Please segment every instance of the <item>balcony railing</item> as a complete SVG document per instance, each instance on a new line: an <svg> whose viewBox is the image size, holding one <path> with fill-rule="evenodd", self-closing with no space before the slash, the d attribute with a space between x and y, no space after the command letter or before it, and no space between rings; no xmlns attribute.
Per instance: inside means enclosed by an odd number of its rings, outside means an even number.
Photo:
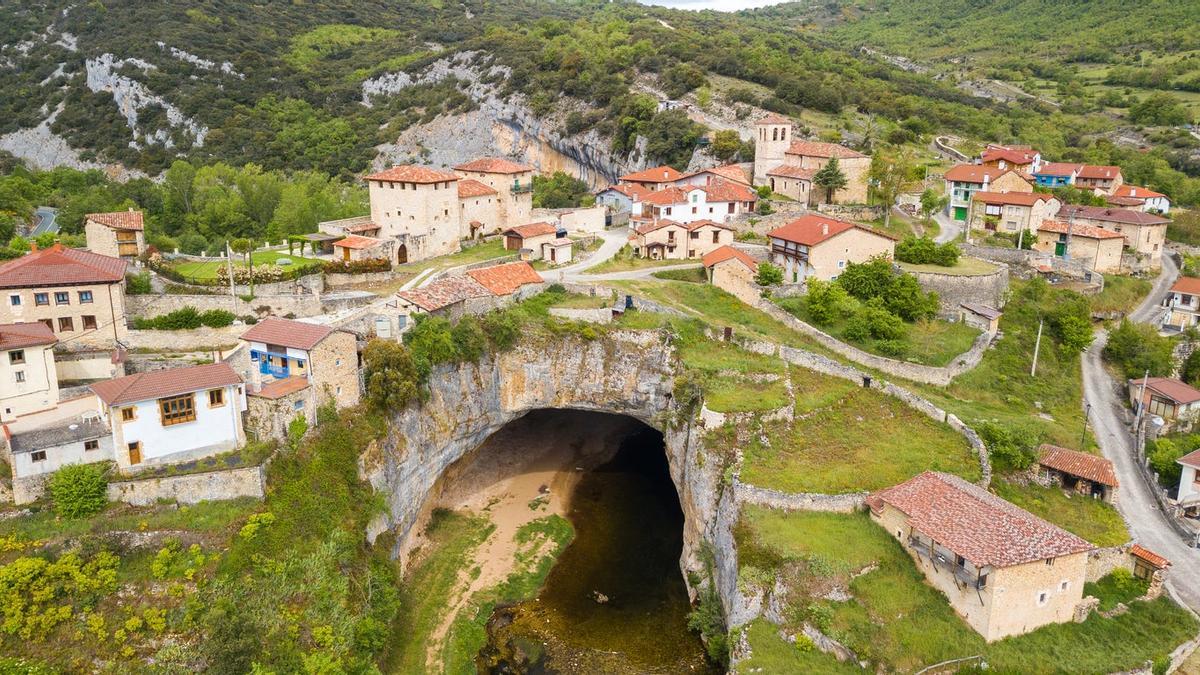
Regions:
<svg viewBox="0 0 1200 675"><path fill-rule="evenodd" d="M277 379L283 379L289 377L290 369L286 366L282 366L274 365L265 360L260 361L259 370L262 375L269 375Z"/></svg>
<svg viewBox="0 0 1200 675"><path fill-rule="evenodd" d="M515 183L511 186L510 191L515 194L520 193L528 193L533 191L533 186L532 182L527 184Z"/></svg>
<svg viewBox="0 0 1200 675"><path fill-rule="evenodd" d="M958 566L955 562L955 554L933 543L932 550L929 542L925 542L915 537L910 537L907 542L909 547L919 555L928 559L940 570L948 571L954 576L956 580L968 587L979 589L985 588L987 583L987 574L981 574L977 571Z"/></svg>

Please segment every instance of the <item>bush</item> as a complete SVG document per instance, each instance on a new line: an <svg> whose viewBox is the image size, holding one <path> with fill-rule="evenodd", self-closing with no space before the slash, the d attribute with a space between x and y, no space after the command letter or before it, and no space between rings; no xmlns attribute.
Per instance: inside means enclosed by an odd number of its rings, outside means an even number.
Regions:
<svg viewBox="0 0 1200 675"><path fill-rule="evenodd" d="M126 293L132 295L150 294L152 290L149 273L145 272L137 274L131 274L126 277Z"/></svg>
<svg viewBox="0 0 1200 675"><path fill-rule="evenodd" d="M975 427L989 452L992 462L998 468L1007 468L1017 470L1024 470L1031 466L1037 458L1037 450L1040 440L1035 432L1027 427L1008 427L984 420Z"/></svg>
<svg viewBox="0 0 1200 675"><path fill-rule="evenodd" d="M388 411L401 409L420 396L424 377L409 349L393 341L376 339L369 342L363 352L364 372L367 399L373 405L381 410Z"/></svg>
<svg viewBox="0 0 1200 675"><path fill-rule="evenodd" d="M1160 485L1169 489L1177 488L1183 468L1177 463L1178 459L1188 452L1188 445L1179 444L1168 438L1146 440L1146 455L1151 468L1157 473Z"/></svg>
<svg viewBox="0 0 1200 675"><path fill-rule="evenodd" d="M48 485L48 491L53 502L55 511L61 516L68 518L83 518L96 514L103 510L107 502L106 496L107 482L104 468L97 464L72 464L64 467L51 475Z"/></svg>
<svg viewBox="0 0 1200 675"><path fill-rule="evenodd" d="M201 235L194 232L190 232L181 236L178 240L180 251L189 255L202 255L208 247L208 241Z"/></svg>
<svg viewBox="0 0 1200 675"><path fill-rule="evenodd" d="M1150 376L1169 376L1174 368L1172 340L1159 335L1156 329L1148 324L1133 323L1124 318L1119 326L1111 331L1103 352L1104 358L1121 369L1126 378L1141 378L1148 370Z"/></svg>
<svg viewBox="0 0 1200 675"><path fill-rule="evenodd" d="M369 259L352 261L327 261L322 265L325 273L362 274L391 271L392 267L391 260L384 258Z"/></svg>
<svg viewBox="0 0 1200 675"><path fill-rule="evenodd" d="M1057 339L1066 355L1073 356L1082 353L1091 343L1094 337L1091 322L1091 314L1090 305L1087 299L1077 294L1063 294L1057 303L1047 316L1047 321L1052 333Z"/></svg>
<svg viewBox="0 0 1200 675"><path fill-rule="evenodd" d="M808 316L816 323L820 325L827 325L840 318L851 316L857 308L857 304L849 295L842 286L836 283L812 279L807 282L807 304Z"/></svg>
<svg viewBox="0 0 1200 675"><path fill-rule="evenodd" d="M758 264L757 273L755 279L756 283L763 286L768 286L782 283L783 279L783 271L780 267L769 262L764 261Z"/></svg>
<svg viewBox="0 0 1200 675"><path fill-rule="evenodd" d="M458 359L462 361L476 361L486 352L488 344L487 339L482 330L478 321L472 316L465 316L452 328L451 333L457 352Z"/></svg>
<svg viewBox="0 0 1200 675"><path fill-rule="evenodd" d="M202 325L214 328L226 327L232 324L236 317L232 312L226 310L214 309L200 313L200 320Z"/></svg>
<svg viewBox="0 0 1200 675"><path fill-rule="evenodd" d="M848 323L844 333L849 339L860 342L870 338L886 341L899 341L906 335L906 327L901 319L889 311L884 305L882 299L876 298L860 306L858 310Z"/></svg>
<svg viewBox="0 0 1200 675"><path fill-rule="evenodd" d="M495 311L484 315L481 321L482 329L493 349L497 351L506 351L514 347L520 336L520 321L516 315L508 311Z"/></svg>
<svg viewBox="0 0 1200 675"><path fill-rule="evenodd" d="M137 318L134 322L134 328L144 330L193 330L202 326L217 328L229 326L237 316L226 310L217 309L200 312L195 307L187 306L163 315L150 318Z"/></svg>
<svg viewBox="0 0 1200 675"><path fill-rule="evenodd" d="M930 238L926 237L916 237L910 235L895 246L895 256L897 260L913 264L932 264L947 267L952 267L956 265L960 256L960 252L956 244L949 242L939 245Z"/></svg>

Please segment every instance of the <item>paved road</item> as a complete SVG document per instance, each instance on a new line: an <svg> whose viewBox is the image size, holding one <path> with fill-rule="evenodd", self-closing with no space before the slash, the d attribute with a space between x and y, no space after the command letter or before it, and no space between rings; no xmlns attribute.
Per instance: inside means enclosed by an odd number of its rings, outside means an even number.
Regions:
<svg viewBox="0 0 1200 675"><path fill-rule="evenodd" d="M938 236L934 238L937 243L945 243L960 238L963 232L963 224L956 221L943 212L934 213L933 219L938 223L940 230Z"/></svg>
<svg viewBox="0 0 1200 675"><path fill-rule="evenodd" d="M58 210L50 207L38 207L35 211L38 221L31 233L31 236L35 236L48 232L57 232L57 228L56 219Z"/></svg>
<svg viewBox="0 0 1200 675"><path fill-rule="evenodd" d="M1174 561L1168 585L1177 598L1194 610L1200 611L1200 550L1189 548L1170 526L1168 516L1160 511L1149 486L1145 483L1138 470L1134 453L1134 441L1123 421L1124 399L1118 392L1118 387L1102 366L1101 353L1107 338L1106 331L1098 330L1095 341L1083 356L1082 364L1085 401L1092 404L1091 420L1095 436L1104 455L1114 463L1120 482L1117 508L1128 524L1134 540ZM1156 315L1158 306L1179 271L1173 262L1164 257L1163 271L1149 296L1129 315L1135 320L1144 321Z"/></svg>

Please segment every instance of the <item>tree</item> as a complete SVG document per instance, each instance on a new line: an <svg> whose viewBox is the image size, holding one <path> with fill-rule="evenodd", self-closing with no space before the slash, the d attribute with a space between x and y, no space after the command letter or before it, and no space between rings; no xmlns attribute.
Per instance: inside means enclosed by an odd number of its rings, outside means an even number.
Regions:
<svg viewBox="0 0 1200 675"><path fill-rule="evenodd" d="M588 187L586 183L562 171L555 171L551 176L547 177L535 175L533 179L533 206L537 208L567 208L580 206L584 198L589 195Z"/></svg>
<svg viewBox="0 0 1200 675"><path fill-rule="evenodd" d="M825 190L826 198L826 203L833 203L833 196L839 190L843 189L848 185L848 181L844 173L841 171L836 157L832 157L813 177L813 184Z"/></svg>
<svg viewBox="0 0 1200 675"><path fill-rule="evenodd" d="M1189 354L1182 366L1180 378L1185 382L1194 386L1200 383L1200 349L1196 349Z"/></svg>
<svg viewBox="0 0 1200 675"><path fill-rule="evenodd" d="M890 261L882 256L878 256L865 263L850 263L836 281L841 286L852 296L862 301L866 301L886 294L892 285L894 274Z"/></svg>
<svg viewBox="0 0 1200 675"><path fill-rule="evenodd" d="M246 262L248 272L250 295L254 294L254 270L252 260L252 254L256 245L253 240L248 238L238 238L233 240L229 244L230 248L233 252L242 254Z"/></svg>
<svg viewBox="0 0 1200 675"><path fill-rule="evenodd" d="M927 188L922 193L920 197L920 208L923 219L927 224L934 214L946 208L949 202L948 196L936 192L931 188Z"/></svg>
<svg viewBox="0 0 1200 675"><path fill-rule="evenodd" d="M712 142L709 147L709 151L714 157L723 162L729 162L737 156L742 147L742 143L737 131L731 130L721 130L714 133Z"/></svg>
<svg viewBox="0 0 1200 675"><path fill-rule="evenodd" d="M1090 306L1087 299L1077 294L1063 293L1046 317L1047 323L1065 353L1069 356L1074 356L1083 352L1093 341Z"/></svg>
<svg viewBox="0 0 1200 675"><path fill-rule="evenodd" d="M765 286L780 284L783 280L783 270L778 266L769 262L765 261L759 263L755 280L758 285Z"/></svg>
<svg viewBox="0 0 1200 675"><path fill-rule="evenodd" d="M910 179L914 169L913 153L907 148L902 148L896 151L876 152L872 159L868 174L872 188L872 192L884 206L884 229L889 228L893 204L904 186ZM830 158L832 163L837 158Z"/></svg>
<svg viewBox="0 0 1200 675"><path fill-rule="evenodd" d="M1187 110L1174 95L1164 92L1155 92L1131 106L1129 112L1129 119L1137 124L1172 126L1178 126L1187 124L1191 121L1191 117Z"/></svg>
<svg viewBox="0 0 1200 675"><path fill-rule="evenodd" d="M1135 378L1143 376L1148 370L1151 377L1168 376L1174 368L1173 353L1174 344L1171 339L1160 336L1155 328L1147 324L1134 323L1126 319L1111 331L1103 351L1104 358L1121 369L1127 378Z"/></svg>
<svg viewBox="0 0 1200 675"><path fill-rule="evenodd" d="M422 377L409 349L395 341L375 339L368 343L363 353L365 379L367 399L371 404L384 411L393 411L402 409L410 402L417 399L421 390Z"/></svg>
<svg viewBox="0 0 1200 675"><path fill-rule="evenodd" d="M60 469L51 475L48 486L55 510L61 516L67 518L83 518L99 513L107 503L107 482L102 466L97 464L71 464Z"/></svg>

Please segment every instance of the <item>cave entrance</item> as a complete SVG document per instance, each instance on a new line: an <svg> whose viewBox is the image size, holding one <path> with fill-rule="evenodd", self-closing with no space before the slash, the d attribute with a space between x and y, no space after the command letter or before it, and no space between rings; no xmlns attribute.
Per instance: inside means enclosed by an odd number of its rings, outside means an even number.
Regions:
<svg viewBox="0 0 1200 675"><path fill-rule="evenodd" d="M531 565L541 564L544 581L539 590L500 601L487 622L487 643L475 657L478 671L502 673L545 672L572 673L711 672L698 637L686 628L690 602L679 564L683 546L684 515L669 470L662 433L629 416L572 410L547 409L531 412L505 425L475 450L448 468L431 494L428 506L489 519L490 534L464 561L473 572L448 599L450 610L443 623L452 626L456 607L471 608L492 589L527 574ZM559 527L568 522L575 533L569 544L554 549L552 541L534 550L519 543L520 532L544 526L557 517ZM454 635L433 635L430 649L457 639Z"/></svg>

